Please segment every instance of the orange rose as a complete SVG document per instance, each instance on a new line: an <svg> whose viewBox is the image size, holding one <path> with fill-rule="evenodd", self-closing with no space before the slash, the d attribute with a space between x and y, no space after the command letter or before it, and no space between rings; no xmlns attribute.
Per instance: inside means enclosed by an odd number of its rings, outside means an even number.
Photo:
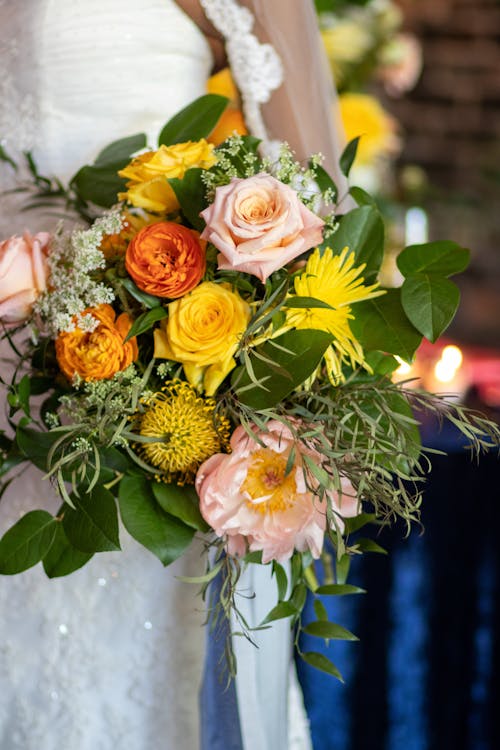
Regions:
<svg viewBox="0 0 500 750"><path fill-rule="evenodd" d="M173 222L161 222L143 228L130 243L126 255L126 269L138 287L142 290L157 297L180 298L199 284L205 272L205 251L206 243L200 239L198 233Z"/></svg>
<svg viewBox="0 0 500 750"><path fill-rule="evenodd" d="M117 317L111 305L103 304L95 308L89 308L82 314L90 314L100 322L94 332L86 332L76 327L74 331L61 333L55 342L57 360L61 370L70 381L76 373L85 380L92 380L109 379L116 373L128 367L138 356L138 349L135 336L125 343L123 342L131 326L131 321L127 314L123 313Z"/></svg>

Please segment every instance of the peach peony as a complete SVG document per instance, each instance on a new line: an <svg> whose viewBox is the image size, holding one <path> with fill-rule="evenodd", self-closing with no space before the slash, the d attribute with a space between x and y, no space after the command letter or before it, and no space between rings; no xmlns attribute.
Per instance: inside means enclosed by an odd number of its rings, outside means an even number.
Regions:
<svg viewBox="0 0 500 750"><path fill-rule="evenodd" d="M197 473L196 487L200 500L200 509L203 516L219 536L225 537L228 554L244 555L248 546L250 551L262 551L263 564L272 560L284 561L290 558L295 550L308 551L317 559L321 553L326 525L326 507L305 484L302 458L305 453L318 464L322 457L313 449L298 445L289 429L280 422L272 420L267 424L268 432L256 432L255 440L249 437L243 427L238 427L231 437L231 454L216 454L203 463ZM341 516L347 517L359 514L359 502L349 481L343 478L343 491L341 499L331 491L330 500ZM293 447L295 447L295 459L290 472L286 474L287 462Z"/></svg>
<svg viewBox="0 0 500 750"><path fill-rule="evenodd" d="M261 173L249 178L233 178L228 185L217 188L214 203L201 213L207 225L201 236L212 243L219 250L218 267L222 270L234 270L252 274L265 281L270 274L312 247L322 242L323 221L302 204L294 190L268 174Z"/></svg>
<svg viewBox="0 0 500 750"><path fill-rule="evenodd" d="M23 322L30 316L33 304L40 293L45 290L48 270L47 265L47 258L50 234L42 232L33 236L26 232L23 237L14 236L0 243L0 319L4 324L13 325Z"/></svg>
<svg viewBox="0 0 500 750"><path fill-rule="evenodd" d="M76 374L85 380L94 380L109 379L116 373L125 369L138 358L138 349L135 336L124 342L132 323L127 314L123 313L117 317L112 307L106 303L97 307L85 309L84 314L90 314L100 323L93 332L85 332L77 327L72 332L64 332L59 335L55 342L57 360L61 370L70 381Z"/></svg>
<svg viewBox="0 0 500 750"><path fill-rule="evenodd" d="M140 289L152 295L163 298L177 298L186 294L199 284L205 272L205 242L201 240L197 232L173 222L162 222L146 226L133 238L127 249L125 262L127 271Z"/></svg>

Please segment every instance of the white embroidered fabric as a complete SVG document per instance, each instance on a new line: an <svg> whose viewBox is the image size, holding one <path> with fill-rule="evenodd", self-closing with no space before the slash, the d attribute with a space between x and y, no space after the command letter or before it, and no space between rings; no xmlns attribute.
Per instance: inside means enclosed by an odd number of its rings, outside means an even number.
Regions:
<svg viewBox="0 0 500 750"><path fill-rule="evenodd" d="M234 0L200 0L207 16L217 29L225 37L227 54L231 65L232 74L242 96L246 124L252 133L267 142L268 136L261 111L261 105L269 101L273 91L279 87L283 81L283 69L280 57L270 44L261 43L253 32L255 19L251 11L247 8L241 6Z"/></svg>
<svg viewBox="0 0 500 750"><path fill-rule="evenodd" d="M176 580L175 576L199 574L201 563L196 542L191 553L166 570L152 555L122 532L123 552L98 554L86 567L66 578L49 581L40 566L14 577L0 578L0 747L10 750L51 750L56 747L78 750L195 750L199 745L197 704L205 638L202 607L194 589ZM104 144L134 132L147 131L151 143L166 119L203 92L213 59L205 37L172 0L55 0L0 0L0 66L0 143L14 157L21 150L32 150L41 173L69 179L81 164L92 160ZM280 79L279 61L269 46L262 48L251 34L252 16L234 3L225 27L235 51L238 83L248 77L250 102L264 102ZM60 504L38 471L25 471L0 500L0 534L34 506L55 510ZM0 237L24 230L50 229L53 222L41 213L21 213L19 195L0 196ZM269 745L274 750L307 750L310 746L299 693L295 690L290 714L295 720L288 739L281 726L279 742ZM0 191L24 177L0 162ZM256 686L246 684L243 668L238 681L238 696L245 702ZM290 634L284 634L283 672L288 669ZM251 736L245 736L245 750L264 750ZM0 354L4 374L9 350L2 343ZM204 1L207 13L214 20L216 2Z"/></svg>
<svg viewBox="0 0 500 750"><path fill-rule="evenodd" d="M84 568L67 578L49 581L39 565L19 576L0 578L0 748L7 750L115 750L193 750L199 746L198 701L205 638L202 605L195 588L176 580L176 575L198 575L203 569L198 548L166 570L157 559L122 532L123 552L99 554ZM1 64L0 136L4 150L32 149L41 171L67 178L111 140L146 129L151 137L170 116L202 93L213 62L204 35L171 0L85 0L4 0L0 6ZM0 533L31 508L42 507L55 511L60 504L39 471L33 470L14 483L0 502ZM14 198L1 197L2 237L15 231L48 229L40 214L14 212ZM0 163L4 184L16 177L12 169ZM5 343L1 349L3 375L9 351Z"/></svg>

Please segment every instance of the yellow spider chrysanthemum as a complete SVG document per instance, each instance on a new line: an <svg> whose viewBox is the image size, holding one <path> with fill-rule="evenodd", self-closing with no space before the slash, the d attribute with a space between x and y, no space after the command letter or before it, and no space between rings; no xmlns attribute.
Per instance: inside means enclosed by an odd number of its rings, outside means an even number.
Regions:
<svg viewBox="0 0 500 750"><path fill-rule="evenodd" d="M295 280L295 293L300 296L311 297L326 303L333 309L323 308L291 308L287 313L285 326L300 329L318 329L332 334L335 340L325 353L329 376L333 384L337 384L342 381L342 362L349 362L352 367L362 366L368 369L360 343L356 340L349 326L349 320L354 318L350 307L354 303L384 294L383 290L378 289L378 283L365 287L362 273L366 264L355 266L355 254L345 247L339 255L335 255L329 247L321 254L317 248L310 257L303 272Z"/></svg>
<svg viewBox="0 0 500 750"><path fill-rule="evenodd" d="M192 481L200 465L212 455L227 449L230 427L229 420L215 412L215 400L211 398L201 398L188 383L178 381L168 381L160 392L153 394L145 403L145 412L140 418L139 432L142 436L160 439L154 442L142 443L140 448L142 455L148 463L161 470L163 479L181 484Z"/></svg>

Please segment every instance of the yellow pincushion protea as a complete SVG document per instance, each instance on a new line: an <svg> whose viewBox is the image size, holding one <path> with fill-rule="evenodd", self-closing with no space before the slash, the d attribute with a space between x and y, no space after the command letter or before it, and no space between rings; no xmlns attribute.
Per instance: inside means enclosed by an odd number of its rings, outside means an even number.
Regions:
<svg viewBox="0 0 500 750"><path fill-rule="evenodd" d="M353 367L360 366L368 368L361 345L355 338L349 326L349 320L354 318L351 308L353 303L373 298L384 293L376 284L365 286L362 274L366 264L355 266L355 254L345 247L339 255L335 255L329 247L321 254L317 248L309 259L303 272L295 280L294 288L298 296L311 297L326 303L332 308L291 308L287 313L285 326L289 328L322 330L333 335L335 340L325 353L329 376L332 383L337 384L343 380L342 363L347 362Z"/></svg>
<svg viewBox="0 0 500 750"><path fill-rule="evenodd" d="M163 479L181 484L192 482L200 465L213 454L227 450L230 426L229 420L215 412L216 400L199 396L189 384L181 381L168 381L160 392L155 393L145 401L145 412L140 416L139 431L141 436L156 439L151 442L142 443L140 450L143 457L149 464L159 469Z"/></svg>

